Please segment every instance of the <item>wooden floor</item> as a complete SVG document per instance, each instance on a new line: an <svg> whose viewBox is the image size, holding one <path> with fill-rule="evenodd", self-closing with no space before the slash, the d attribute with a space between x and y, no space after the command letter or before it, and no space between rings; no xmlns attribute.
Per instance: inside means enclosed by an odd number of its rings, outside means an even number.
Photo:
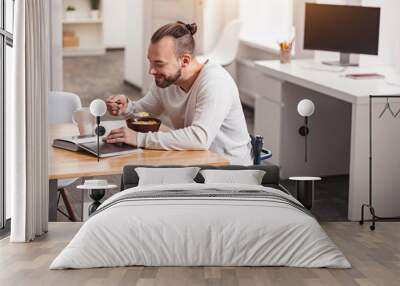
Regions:
<svg viewBox="0 0 400 286"><path fill-rule="evenodd" d="M348 270L330 269L312 269L281 267L137 267L109 268L82 270L48 270L49 264L68 242L80 227L80 223L52 223L48 234L32 243L24 244L10 244L7 238L0 241L0 285L4 286L31 285L66 285L70 286L79 285L165 285L169 286L188 285L283 285L373 285L400 285L400 222L379 223L375 232L370 231L367 225L361 226L357 223L345 222L322 223L324 228L332 239L344 253L352 264L353 268Z"/></svg>

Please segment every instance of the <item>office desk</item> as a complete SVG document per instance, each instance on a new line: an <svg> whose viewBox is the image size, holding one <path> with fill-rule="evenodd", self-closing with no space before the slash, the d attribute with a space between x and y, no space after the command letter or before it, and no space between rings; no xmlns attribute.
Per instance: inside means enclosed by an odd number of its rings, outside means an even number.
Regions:
<svg viewBox="0 0 400 286"><path fill-rule="evenodd" d="M223 156L209 151L175 151L153 150L144 150L140 152L122 156L117 156L100 159L99 163L96 157L88 154L78 152L74 152L52 147L51 144L54 138L59 138L77 135L79 134L77 127L73 124L58 124L49 126L49 221L55 221L57 216L57 180L80 177L94 177L106 175L122 174L123 167L127 165L169 165L173 164L180 165L213 165L217 166L230 164Z"/></svg>
<svg viewBox="0 0 400 286"><path fill-rule="evenodd" d="M349 174L349 195L348 216L349 220L360 220L360 205L368 200L368 95L377 95L400 94L400 86L388 84L385 79L366 79L354 80L343 76L348 73L373 72L382 74L389 78L395 75L394 71L388 67L348 68L343 72L321 71L308 68L313 62L309 60L293 60L291 64L282 64L278 61L256 61L256 68L260 72L258 97L255 106L255 132L264 136L266 146L271 149L274 155L271 161L281 167L281 177L286 178L293 176L325 176L343 174ZM381 216L399 215L400 197L400 177L398 172L400 154L398 147L400 136L398 120L385 117L375 124L380 143L384 150L374 150L373 154L374 160L379 159L378 166L374 170L374 190L382 190L374 193L374 204ZM304 98L308 98L315 102L316 110L309 120L310 133L309 135L308 162L304 162L304 138L299 135L298 130L305 120L297 112L297 103ZM384 100L373 105L373 111L376 117L383 108Z"/></svg>

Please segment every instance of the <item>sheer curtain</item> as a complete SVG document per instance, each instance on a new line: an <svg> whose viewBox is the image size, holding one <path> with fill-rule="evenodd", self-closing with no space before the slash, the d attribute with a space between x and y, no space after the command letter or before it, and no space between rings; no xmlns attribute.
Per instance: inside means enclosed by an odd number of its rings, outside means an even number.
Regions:
<svg viewBox="0 0 400 286"><path fill-rule="evenodd" d="M48 19L49 13L49 0L21 0L15 2L15 21L13 91L10 98L6 98L7 109L6 114L7 127L6 132L6 187L11 189L11 233L10 242L25 242L30 241L46 232L48 227L48 199L47 114L47 97L49 90L49 23Z"/></svg>

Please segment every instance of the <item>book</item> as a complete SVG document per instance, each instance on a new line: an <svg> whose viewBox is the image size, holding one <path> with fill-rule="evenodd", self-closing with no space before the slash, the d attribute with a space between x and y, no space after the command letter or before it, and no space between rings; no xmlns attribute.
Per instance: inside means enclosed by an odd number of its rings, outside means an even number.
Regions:
<svg viewBox="0 0 400 286"><path fill-rule="evenodd" d="M79 144L91 142L96 142L96 136L90 135L83 135L81 136L74 136L62 138L54 139L53 142L53 147L61 148L64 149L76 152L80 150Z"/></svg>
<svg viewBox="0 0 400 286"><path fill-rule="evenodd" d="M385 76L377 73L353 73L351 74L347 74L344 76L353 79L381 79Z"/></svg>
<svg viewBox="0 0 400 286"><path fill-rule="evenodd" d="M97 137L92 135L84 135L82 136L74 136L62 138L54 139L52 146L58 148L76 152L82 151L87 152L93 155L97 156ZM121 143L112 144L103 142L100 137L99 150L99 157L102 158L120 155L123 155L141 151L141 149L135 147L127 144Z"/></svg>
<svg viewBox="0 0 400 286"><path fill-rule="evenodd" d="M110 143L106 143L101 141L99 144L99 157L102 158L120 155L124 155L136 152L140 152L142 150L140 149L135 147L127 144L121 143L116 143L112 144ZM83 143L79 144L79 147L88 152L93 154L93 155L97 156L97 142L89 142L87 143Z"/></svg>

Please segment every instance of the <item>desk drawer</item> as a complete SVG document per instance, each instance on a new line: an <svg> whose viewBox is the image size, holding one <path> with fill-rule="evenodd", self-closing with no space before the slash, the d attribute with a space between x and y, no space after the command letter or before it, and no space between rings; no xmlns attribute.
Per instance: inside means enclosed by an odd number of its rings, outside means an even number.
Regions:
<svg viewBox="0 0 400 286"><path fill-rule="evenodd" d="M269 100L276 103L281 103L282 99L282 88L283 82L281 81L265 75L260 73L259 78L261 85L260 83L260 88L261 89L256 92L263 98Z"/></svg>

